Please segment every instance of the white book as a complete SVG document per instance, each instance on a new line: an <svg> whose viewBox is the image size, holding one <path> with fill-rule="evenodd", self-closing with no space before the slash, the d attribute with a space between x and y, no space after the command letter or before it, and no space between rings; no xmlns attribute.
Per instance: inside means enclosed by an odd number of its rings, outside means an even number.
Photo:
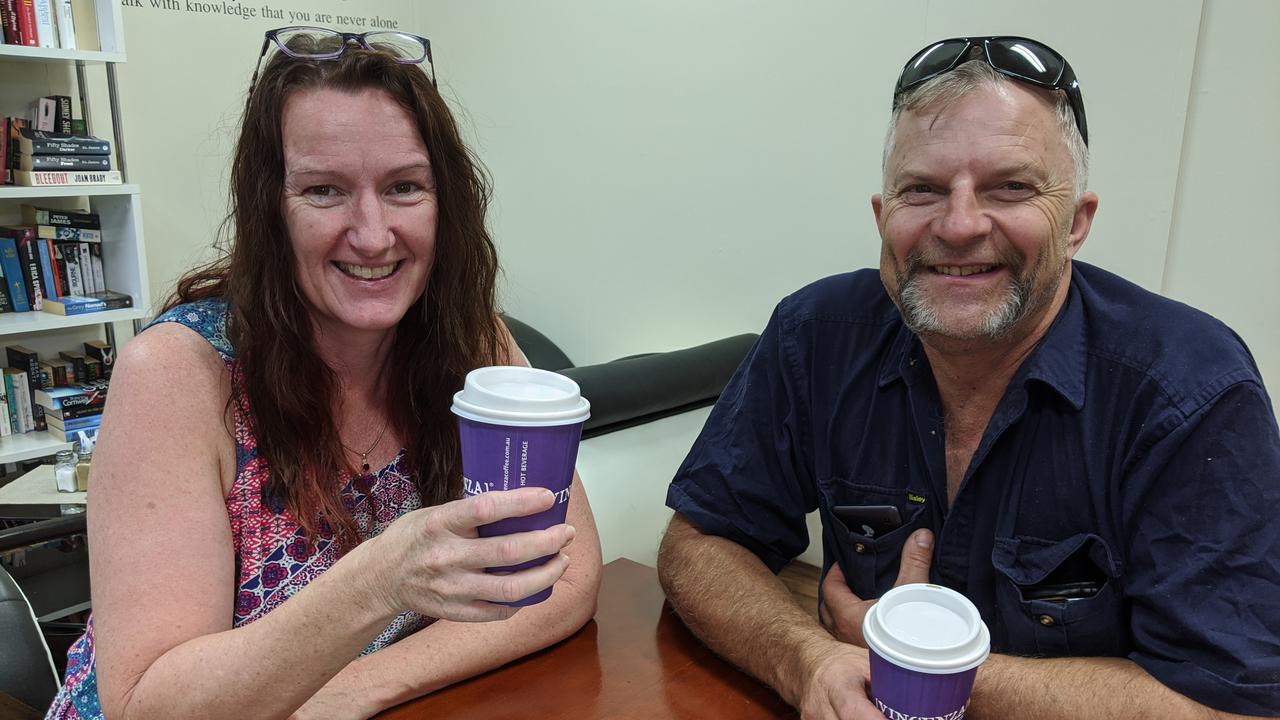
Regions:
<svg viewBox="0 0 1280 720"><path fill-rule="evenodd" d="M79 264L81 273L81 281L87 293L93 293L106 288L98 288L92 271L92 262L88 245L87 243L77 243Z"/></svg>
<svg viewBox="0 0 1280 720"><path fill-rule="evenodd" d="M12 428L9 420L8 409L8 403L7 399L0 399L0 437L6 437L12 435Z"/></svg>
<svg viewBox="0 0 1280 720"><path fill-rule="evenodd" d="M34 0L34 6L38 43L40 47L49 48L59 48L57 31L54 18L53 0Z"/></svg>
<svg viewBox="0 0 1280 720"><path fill-rule="evenodd" d="M72 0L51 0L54 4L59 43L60 47L64 49L76 49L75 30Z"/></svg>
<svg viewBox="0 0 1280 720"><path fill-rule="evenodd" d="M103 260L99 252L94 252L95 248L99 251L101 250L101 245L97 244L90 248L90 257L93 280L95 292L103 292L107 290L104 275ZM82 243L82 246L89 247L88 245Z"/></svg>
<svg viewBox="0 0 1280 720"><path fill-rule="evenodd" d="M108 184L121 184L123 180L121 173L117 170L103 171L33 171L13 170L13 176L15 185L30 186L56 186L79 185Z"/></svg>
<svg viewBox="0 0 1280 720"><path fill-rule="evenodd" d="M27 373L17 369L12 375L12 383L17 402L20 432L25 433L34 429L34 425Z"/></svg>

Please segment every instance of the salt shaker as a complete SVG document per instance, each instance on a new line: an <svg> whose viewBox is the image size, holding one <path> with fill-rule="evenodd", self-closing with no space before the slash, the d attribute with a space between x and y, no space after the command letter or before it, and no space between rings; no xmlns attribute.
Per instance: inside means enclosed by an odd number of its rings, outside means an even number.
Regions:
<svg viewBox="0 0 1280 720"><path fill-rule="evenodd" d="M74 450L61 450L56 453L55 458L54 475L58 492L77 492L77 459Z"/></svg>

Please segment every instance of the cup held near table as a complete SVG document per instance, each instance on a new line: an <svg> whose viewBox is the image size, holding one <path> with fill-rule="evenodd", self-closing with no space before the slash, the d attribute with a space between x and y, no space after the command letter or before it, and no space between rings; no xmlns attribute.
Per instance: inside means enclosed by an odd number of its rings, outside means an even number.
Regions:
<svg viewBox="0 0 1280 720"><path fill-rule="evenodd" d="M918 718L922 720L960 720L964 718L977 669L990 653L990 635L975 606L959 593L938 585L918 583L901 586L888 591L867 613L862 624L870 659L872 700L887 719Z"/></svg>
<svg viewBox="0 0 1280 720"><path fill-rule="evenodd" d="M487 537L544 529L565 521L582 427L589 414L590 405L572 380L556 373L524 367L495 366L476 369L467 375L463 390L455 395L452 410L458 417L463 466L464 493L469 496L485 492L540 486L552 491L557 498L550 509L534 515L506 519L477 528L480 536ZM513 572L545 563L552 555L517 565L487 569L491 572ZM551 595L551 587L509 605L524 606L539 603Z"/></svg>

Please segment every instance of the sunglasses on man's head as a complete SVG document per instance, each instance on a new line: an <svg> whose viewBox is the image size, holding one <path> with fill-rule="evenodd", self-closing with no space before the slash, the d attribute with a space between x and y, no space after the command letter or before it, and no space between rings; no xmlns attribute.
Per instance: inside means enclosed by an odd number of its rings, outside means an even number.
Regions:
<svg viewBox="0 0 1280 720"><path fill-rule="evenodd" d="M982 51L979 57L996 71L1012 79L1050 90L1062 90L1066 94L1082 139L1087 147L1088 137L1082 96L1074 71L1062 55L1037 40L1013 36L993 36L991 37L953 38L934 43L914 55L905 65L895 86L893 108L897 107L903 94L931 79L951 71L968 61L972 50L977 47Z"/></svg>

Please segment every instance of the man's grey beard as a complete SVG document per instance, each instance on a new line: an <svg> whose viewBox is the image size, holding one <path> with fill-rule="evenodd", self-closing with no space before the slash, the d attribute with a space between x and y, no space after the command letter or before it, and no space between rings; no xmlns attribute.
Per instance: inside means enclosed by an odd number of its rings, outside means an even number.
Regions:
<svg viewBox="0 0 1280 720"><path fill-rule="evenodd" d="M1011 279L999 303L984 317L976 330L959 334L953 329L945 326L936 308L930 304L918 280L921 272L926 271L928 266L919 252L914 252L907 256L906 268L897 275L898 293L897 303L905 323L912 331L921 336L934 335L962 340L980 339L997 340L1003 338L1031 313L1046 303L1056 290L1066 263L1065 252L1056 270L1057 280L1038 297L1035 289L1040 279L1039 257L1030 271L1024 274L1021 259L1013 256L1001 259L1001 263L1010 270Z"/></svg>

